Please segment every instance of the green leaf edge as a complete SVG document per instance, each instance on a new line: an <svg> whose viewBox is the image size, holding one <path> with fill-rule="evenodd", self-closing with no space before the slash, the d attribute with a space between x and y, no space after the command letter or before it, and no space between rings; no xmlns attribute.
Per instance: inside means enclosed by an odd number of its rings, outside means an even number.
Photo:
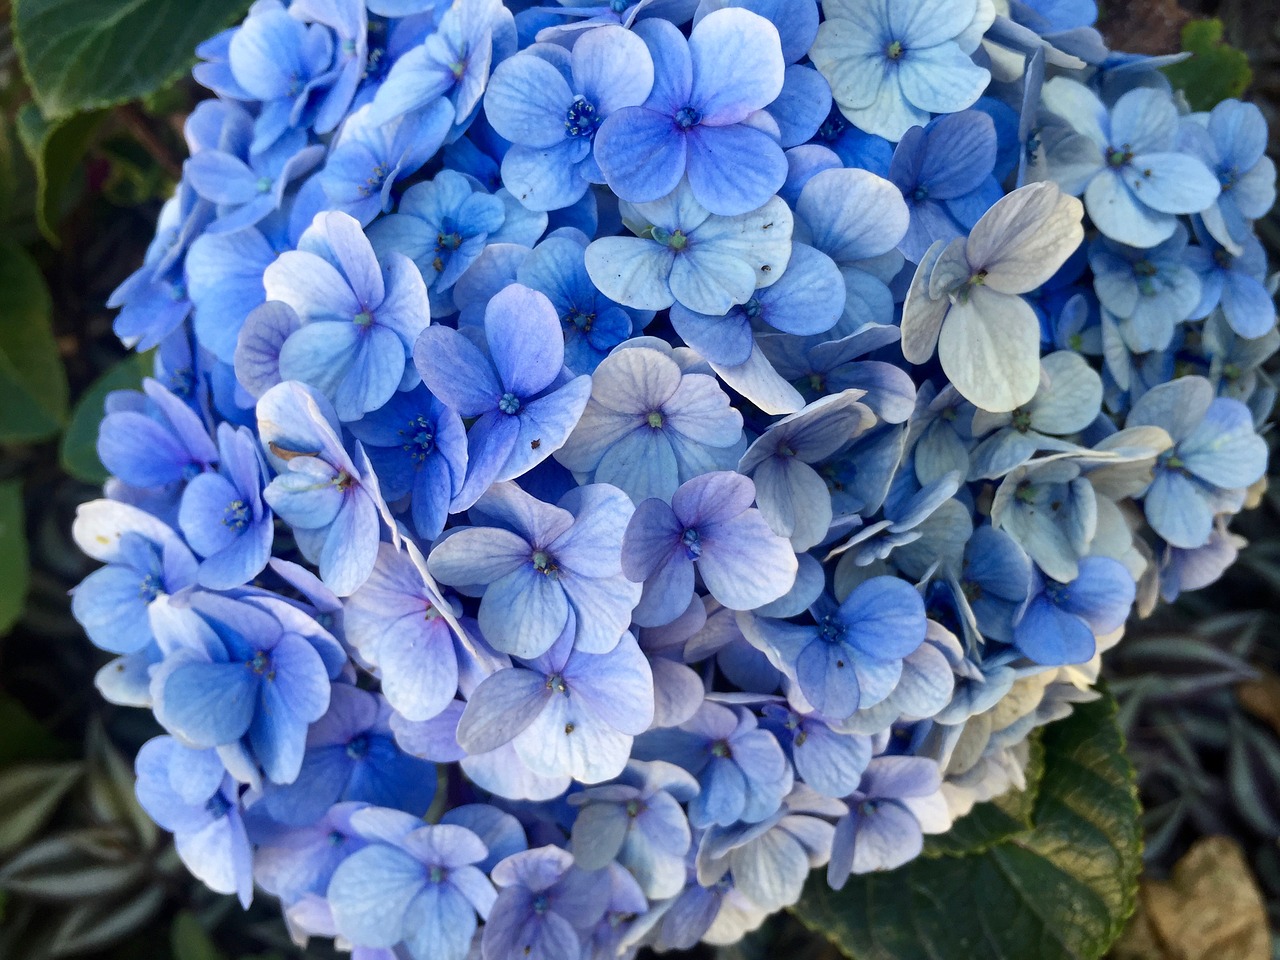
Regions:
<svg viewBox="0 0 1280 960"><path fill-rule="evenodd" d="M1140 819L1141 810L1135 768L1128 756L1126 739L1117 722L1118 704L1104 689L1102 702L1085 703L1078 706L1071 716L1043 728L1045 759L1044 775L1049 776L1051 768L1049 759L1053 744L1082 710L1105 708L1105 714L1098 717L1098 722L1105 722L1114 733L1117 743L1114 758L1118 763L1125 786L1123 790L1132 811L1132 838L1125 848L1116 851L1127 869L1123 884L1124 893L1120 906L1107 931L1107 942L1091 960L1100 960L1120 936L1137 908L1139 890L1138 879L1142 866L1143 840ZM833 944L843 956L857 960L850 947L835 940L822 924L803 915L794 906L786 909L802 926ZM994 845L990 849L963 856L932 858L933 862L964 860L967 856L978 857L993 855L996 848L1006 846L1028 849L1023 845L1037 833L1035 827ZM1038 794L1036 804L1037 814L1043 801L1043 794ZM810 875L811 883L820 871Z"/></svg>
<svg viewBox="0 0 1280 960"><path fill-rule="evenodd" d="M79 103L52 109L56 105L47 103L28 66L28 55L25 41L18 27L18 11L25 0L13 0L10 13L10 23L13 46L16 50L23 79L44 116L51 122L68 119L79 114L112 107L142 99L173 84L189 72L198 59L194 54L165 76L149 90L138 91L135 95L115 97L87 98ZM251 4L251 0L239 0L236 13L224 20L221 30L241 20Z"/></svg>

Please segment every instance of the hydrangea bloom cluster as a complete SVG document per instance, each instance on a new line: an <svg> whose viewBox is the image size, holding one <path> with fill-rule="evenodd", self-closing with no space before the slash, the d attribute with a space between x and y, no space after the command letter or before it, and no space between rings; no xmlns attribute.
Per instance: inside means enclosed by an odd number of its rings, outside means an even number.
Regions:
<svg viewBox="0 0 1280 960"><path fill-rule="evenodd" d="M197 877L247 903L257 889L279 898L294 937L331 936L361 960L586 960L734 940L795 899L814 867L832 882L905 863L975 803L1022 784L1029 732L1091 697L1101 652L1118 641L1127 616L1215 580L1241 546L1227 524L1256 495L1268 453L1260 434L1277 393L1260 366L1280 346L1265 260L1251 224L1276 198L1262 114L1240 101L1192 114L1147 59L1105 50L1088 0L660 0L502 4L497 0L258 0L244 22L202 45L195 77L215 93L187 121L190 159L143 266L113 294L121 340L156 357L143 391L110 395L98 447L113 479L75 521L78 544L103 565L74 590L74 610L93 642L115 656L97 678L109 701L151 709L166 732L138 756L138 795Z"/></svg>

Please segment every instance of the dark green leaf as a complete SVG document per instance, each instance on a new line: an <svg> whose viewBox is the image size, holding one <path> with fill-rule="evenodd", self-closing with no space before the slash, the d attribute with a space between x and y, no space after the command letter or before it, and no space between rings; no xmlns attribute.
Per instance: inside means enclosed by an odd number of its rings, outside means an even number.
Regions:
<svg viewBox="0 0 1280 960"><path fill-rule="evenodd" d="M69 390L63 365L51 327L51 302L44 279L37 265L21 247L9 240L0 240L0 395L5 399L0 405L0 442L29 442L47 439L59 433L67 416Z"/></svg>
<svg viewBox="0 0 1280 960"><path fill-rule="evenodd" d="M90 726L86 749L87 761L86 794L90 808L98 822L105 825L116 825L129 831L132 839L141 850L151 850L158 839L157 827L138 802L135 792L135 777L131 766L107 737L100 720L95 719Z"/></svg>
<svg viewBox="0 0 1280 960"><path fill-rule="evenodd" d="M1048 727L1044 734L1045 768L1034 810L1032 830L1014 835L978 854L917 860L895 871L853 878L840 893L829 890L822 872L815 873L794 913L810 928L827 935L847 956L861 960L1076 960L1097 960L1109 948L1134 908L1140 857L1140 834L1133 768L1123 753L1123 742L1115 722L1115 701L1108 699L1078 707L1071 718Z"/></svg>
<svg viewBox="0 0 1280 960"><path fill-rule="evenodd" d="M977 804L968 814L960 818L947 833L926 838L923 856L958 855L981 852L1001 841L1031 828L1035 803L1044 769L1043 748L1037 738L1032 742L1031 753L1026 772L1027 790L1010 792L989 802Z"/></svg>
<svg viewBox="0 0 1280 960"><path fill-rule="evenodd" d="M29 580L29 570L21 483L17 481L0 482L0 635L6 634L22 614Z"/></svg>
<svg viewBox="0 0 1280 960"><path fill-rule="evenodd" d="M152 368L151 354L130 354L115 365L90 386L73 409L69 424L63 436L60 451L61 465L68 474L87 483L101 484L108 476L97 455L96 446L99 425L104 415L104 405L107 394L115 390L138 389L144 377L150 375Z"/></svg>
<svg viewBox="0 0 1280 960"><path fill-rule="evenodd" d="M1223 42L1224 25L1220 19L1193 19L1183 27L1181 37L1183 51L1193 53L1191 58L1163 69L1175 87L1182 91L1193 109L1201 111L1208 110L1223 100L1241 96L1253 78L1247 55Z"/></svg>
<svg viewBox="0 0 1280 960"><path fill-rule="evenodd" d="M27 104L18 112L17 127L19 138L36 174L35 216L38 227L47 240L56 247L61 243L56 229L66 209L71 205L74 192L83 182L82 159L103 116L101 112L77 114L62 119L50 120L33 104Z"/></svg>
<svg viewBox="0 0 1280 960"><path fill-rule="evenodd" d="M0 769L25 761L67 759L77 752L49 733L18 701L0 692Z"/></svg>
<svg viewBox="0 0 1280 960"><path fill-rule="evenodd" d="M173 960L222 960L222 956L195 914L189 911L183 911L176 916L170 929Z"/></svg>
<svg viewBox="0 0 1280 960"><path fill-rule="evenodd" d="M68 911L54 936L49 951L50 958L73 956L97 950L123 939L139 930L157 915L165 899L165 890L158 886L152 886L130 892L118 898L91 901Z"/></svg>
<svg viewBox="0 0 1280 960"><path fill-rule="evenodd" d="M24 845L51 817L62 800L77 782L82 772L82 765L76 762L25 765L7 768L0 777L0 857L7 856Z"/></svg>
<svg viewBox="0 0 1280 960"><path fill-rule="evenodd" d="M51 901L78 901L101 897L127 888L142 876L146 869L145 861L130 857L119 833L98 828L85 828L52 836L23 850L0 869L0 888L22 895Z"/></svg>
<svg viewBox="0 0 1280 960"><path fill-rule="evenodd" d="M242 14L250 4L242 0L15 0L13 15L16 45L31 89L42 110L50 117L65 117L75 113L110 106L150 94L186 70L194 59L193 48Z"/></svg>

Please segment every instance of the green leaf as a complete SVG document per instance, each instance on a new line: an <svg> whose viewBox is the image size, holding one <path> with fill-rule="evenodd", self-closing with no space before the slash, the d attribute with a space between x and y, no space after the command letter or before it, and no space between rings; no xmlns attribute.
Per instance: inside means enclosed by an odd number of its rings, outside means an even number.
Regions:
<svg viewBox="0 0 1280 960"><path fill-rule="evenodd" d="M48 949L49 958L77 956L97 950L124 939L140 930L158 914L166 899L166 892L162 886L157 885L139 889L135 888L122 897L91 901L74 907L65 914L54 935Z"/></svg>
<svg viewBox="0 0 1280 960"><path fill-rule="evenodd" d="M53 736L16 700L0 692L0 771L11 765L27 761L69 759L77 753L69 745Z"/></svg>
<svg viewBox="0 0 1280 960"><path fill-rule="evenodd" d="M1193 54L1191 58L1163 69L1173 85L1182 91L1194 110L1207 111L1223 100L1240 96L1253 80L1247 54L1223 42L1224 27L1221 19L1192 19L1182 29L1181 38L1182 50Z"/></svg>
<svg viewBox="0 0 1280 960"><path fill-rule="evenodd" d="M245 0L15 0L13 12L15 42L33 95L46 115L55 118L126 102L152 93L189 68L195 47L244 13L250 4Z"/></svg>
<svg viewBox="0 0 1280 960"><path fill-rule="evenodd" d="M48 119L35 104L28 103L17 113L17 134L36 174L35 212L37 225L48 242L56 247L60 245L57 227L83 181L82 160L104 114L100 112L78 114L59 119Z"/></svg>
<svg viewBox="0 0 1280 960"><path fill-rule="evenodd" d="M23 765L6 769L0 779L0 857L7 856L24 845L51 817L62 800L80 778L83 768L78 762Z"/></svg>
<svg viewBox="0 0 1280 960"><path fill-rule="evenodd" d="M96 820L103 825L115 825L128 831L132 839L141 850L148 851L154 847L159 837L156 824L140 805L135 792L135 775L132 767L108 737L100 719L95 717L90 723L85 752L87 760L86 785L85 793L89 808Z"/></svg>
<svg viewBox="0 0 1280 960"><path fill-rule="evenodd" d="M0 405L0 442L31 442L47 439L59 433L67 416L69 391L64 368L50 323L52 310L48 290L38 266L20 246L6 239L0 239L0 395L5 399Z"/></svg>
<svg viewBox="0 0 1280 960"><path fill-rule="evenodd" d="M222 960L222 956L195 914L189 911L183 911L176 915L170 930L173 960Z"/></svg>
<svg viewBox="0 0 1280 960"><path fill-rule="evenodd" d="M98 458L96 446L99 425L104 415L105 398L111 391L140 388L143 378L150 375L152 370L152 355L148 354L131 354L112 367L90 386L75 406L60 446L60 463L68 474L86 483L101 484L107 479L108 474Z"/></svg>
<svg viewBox="0 0 1280 960"><path fill-rule="evenodd" d="M15 480L0 483L0 637L8 632L20 617L24 608L29 578L29 562L27 552L21 482Z"/></svg>
<svg viewBox="0 0 1280 960"><path fill-rule="evenodd" d="M813 875L794 913L808 927L829 937L846 955L857 960L1003 960L1098 960L1120 933L1135 904L1141 845L1134 771L1123 751L1114 702L1110 697L1077 708L1072 717L1047 728L1044 733L1045 769L1034 808L1033 829L1011 836L976 854L918 859L895 871L852 878L841 892L831 891L820 872Z"/></svg>
<svg viewBox="0 0 1280 960"><path fill-rule="evenodd" d="M1026 772L1027 788L1022 791L1011 791L989 802L977 804L969 813L959 819L946 834L926 837L923 855L927 857L976 853L986 850L995 844L1032 828L1034 808L1044 768L1044 750L1037 736L1031 743L1031 753Z"/></svg>
<svg viewBox="0 0 1280 960"><path fill-rule="evenodd" d="M15 894L51 901L75 902L107 896L128 888L145 874L147 866L143 860L132 855L120 831L91 827L59 833L23 849L0 869L0 887Z"/></svg>

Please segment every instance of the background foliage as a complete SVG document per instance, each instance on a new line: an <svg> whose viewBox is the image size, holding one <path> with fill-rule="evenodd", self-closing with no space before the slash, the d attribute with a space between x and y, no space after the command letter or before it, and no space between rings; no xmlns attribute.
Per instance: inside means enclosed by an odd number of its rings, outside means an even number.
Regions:
<svg viewBox="0 0 1280 960"><path fill-rule="evenodd" d="M75 956L120 960L282 960L303 955L288 941L273 904L260 902L248 913L189 879L164 835L133 800L131 756L156 730L148 713L114 708L99 700L91 680L102 661L71 620L66 592L90 567L69 542L70 517L106 477L93 447L106 393L140 384L149 358L125 354L111 334L106 295L141 262L160 205L179 175L184 151L180 124L199 94L186 79L195 44L245 12L243 0L19 0L0 4L0 491L0 957L30 960ZM1260 960L1271 953L1265 929L1221 944L1169 925L1225 889L1188 860L1169 884L1161 882L1202 835L1234 836L1249 856L1235 882L1261 885L1272 930L1280 926L1280 677L1280 487L1275 486L1243 524L1252 544L1226 580L1133 629L1109 662L1113 695L1044 732L1025 793L981 807L901 872L855 879L838 895L816 881L792 918L778 917L741 944L720 951L722 960L788 956L798 960L826 960L840 951L859 960L986 957L1099 958L1105 954L1140 901L1140 916L1115 951L1126 959L1213 956L1218 960ZM1104 22L1114 48L1154 53L1186 48L1195 56L1168 72L1197 110L1250 87L1279 140L1280 32L1264 4L1134 0L1105 3ZM1280 222L1274 216L1261 230L1275 264L1280 262ZM1134 785L1142 797L1146 850L1140 857ZM1224 856L1200 846L1196 864L1221 865ZM312 944L305 956L331 956L327 945Z"/></svg>

